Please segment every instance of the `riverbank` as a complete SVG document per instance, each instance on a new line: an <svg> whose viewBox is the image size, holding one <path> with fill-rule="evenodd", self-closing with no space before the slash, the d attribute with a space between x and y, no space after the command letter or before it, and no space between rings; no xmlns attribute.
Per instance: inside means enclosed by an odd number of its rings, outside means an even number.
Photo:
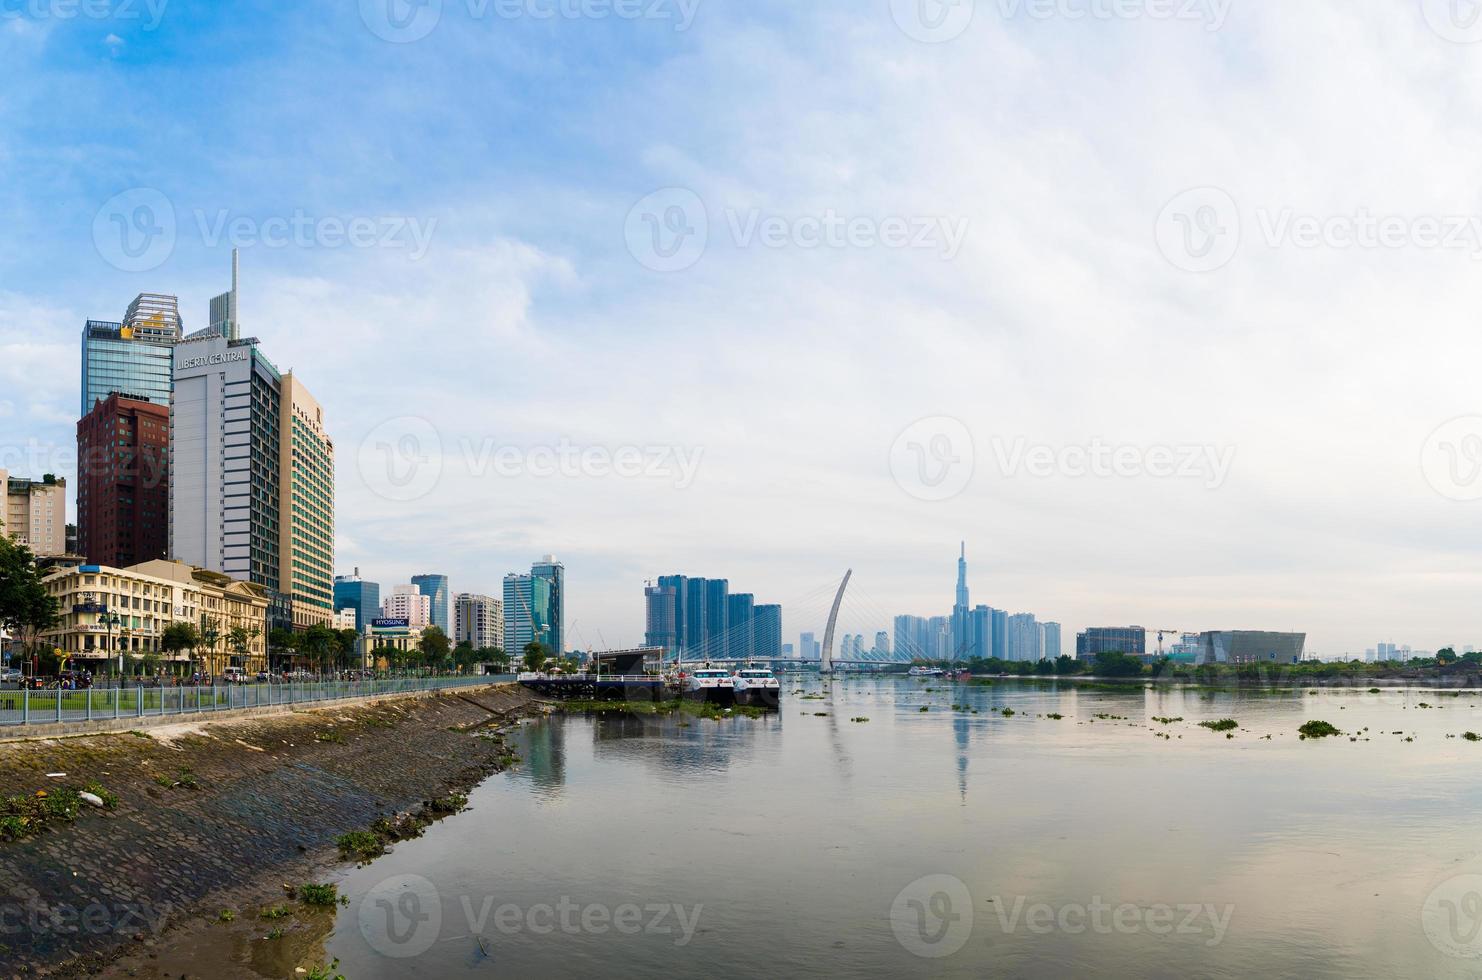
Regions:
<svg viewBox="0 0 1482 980"><path fill-rule="evenodd" d="M512 761L497 730L544 707L517 685L500 686L368 704L331 704L320 710L248 719L190 721L142 732L0 744L0 781L5 797L29 797L26 812L41 815L0 826L0 974L38 976L288 976L299 966L311 968L334 916L284 889L323 881L344 863L335 841L342 835L414 813L436 811ZM69 807L72 791L90 788L106 805Z"/></svg>

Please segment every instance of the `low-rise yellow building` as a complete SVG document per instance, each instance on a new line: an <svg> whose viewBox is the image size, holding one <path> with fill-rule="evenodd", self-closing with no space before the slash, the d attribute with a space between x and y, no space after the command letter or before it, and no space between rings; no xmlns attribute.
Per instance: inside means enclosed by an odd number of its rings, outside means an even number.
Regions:
<svg viewBox="0 0 1482 980"><path fill-rule="evenodd" d="M117 672L120 656L135 663L148 655L176 664L196 663L214 674L231 665L253 671L265 669L267 591L261 586L236 580L222 574L175 561L155 560L121 569L91 564L57 570L43 579L43 584L58 601L58 624L42 634L43 641L61 650L72 666L103 672ZM173 623L188 623L205 636L197 649L165 652L162 641L165 629ZM234 648L232 640L236 628L244 632L242 650Z"/></svg>

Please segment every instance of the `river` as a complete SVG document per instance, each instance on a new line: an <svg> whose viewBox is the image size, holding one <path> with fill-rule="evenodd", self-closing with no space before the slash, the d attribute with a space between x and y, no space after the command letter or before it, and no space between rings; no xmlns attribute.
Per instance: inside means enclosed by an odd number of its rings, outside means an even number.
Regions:
<svg viewBox="0 0 1482 980"><path fill-rule="evenodd" d="M785 677L782 711L763 719L620 715L554 717L527 723L511 740L523 762L474 791L470 808L339 882L347 898L328 946L351 980L386 977L919 976L1475 976L1482 960L1482 843L1472 823L1482 801L1482 744L1461 736L1482 729L1482 694L1389 690L1242 692L1002 681L986 687L934 679ZM1325 719L1346 734L1302 741L1299 725ZM1226 718L1239 722L1231 737L1195 723Z"/></svg>

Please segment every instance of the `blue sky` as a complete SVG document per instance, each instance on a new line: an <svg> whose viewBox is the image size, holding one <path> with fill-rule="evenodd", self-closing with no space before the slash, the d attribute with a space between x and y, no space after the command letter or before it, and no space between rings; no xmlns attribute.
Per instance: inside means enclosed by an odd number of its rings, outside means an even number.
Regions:
<svg viewBox="0 0 1482 980"><path fill-rule="evenodd" d="M84 16L63 0L0 4L0 200L10 233L0 245L0 445L13 471L40 457L69 472L81 321L117 317L137 291L178 293L189 329L205 326L207 298L226 287L232 236L210 233L223 220L240 229L243 327L324 401L339 455L338 564L392 585L420 571L448 572L456 590L496 592L502 575L552 551L568 563L579 643L640 641L643 579L674 571L718 575L785 607L785 634L822 627L818 587L852 565L860 594L843 627L871 635L894 613L940 614L950 605L957 540L968 539L974 600L1063 622L1067 645L1085 624L1306 629L1319 652L1478 641L1474 446L1481 446L1475 250L1429 243L1422 225L1479 215L1476 85L1482 50L1432 2L1257 4L998 0L781 3L646 0L636 20L590 5L585 16L536 17L541 0L242 4L107 4ZM175 241L146 271L125 271L97 236L119 194L169 202ZM562 445L610 459L629 446L650 460L633 476L591 463L566 476L531 472ZM1337 239L1367 214L1399 220L1396 244L1353 246ZM379 455L408 446L420 477L388 487ZM1089 473L1077 462L1100 445L1129 454L1119 472ZM643 250L651 234L704 245L668 259ZM297 219L313 233L278 247L263 236ZM364 245L344 244L332 229L359 219L372 230ZM387 10L426 35L386 41ZM500 446L520 454L509 473L491 466ZM1188 244L1210 230L1223 233L1212 253ZM1183 474L1156 475L1165 448ZM1314 246L1293 229L1305 219L1319 228Z"/></svg>

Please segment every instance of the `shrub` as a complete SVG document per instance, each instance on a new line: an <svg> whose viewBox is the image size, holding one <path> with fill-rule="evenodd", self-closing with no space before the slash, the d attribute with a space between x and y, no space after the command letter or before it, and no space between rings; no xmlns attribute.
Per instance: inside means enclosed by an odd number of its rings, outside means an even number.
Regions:
<svg viewBox="0 0 1482 980"><path fill-rule="evenodd" d="M1312 720L1303 724L1299 729L1299 734L1302 739L1328 737L1342 734L1336 727L1324 721Z"/></svg>
<svg viewBox="0 0 1482 980"><path fill-rule="evenodd" d="M1238 728L1238 722L1233 719L1226 719L1202 721L1198 723L1200 727L1204 727L1212 731L1219 732L1227 732Z"/></svg>

